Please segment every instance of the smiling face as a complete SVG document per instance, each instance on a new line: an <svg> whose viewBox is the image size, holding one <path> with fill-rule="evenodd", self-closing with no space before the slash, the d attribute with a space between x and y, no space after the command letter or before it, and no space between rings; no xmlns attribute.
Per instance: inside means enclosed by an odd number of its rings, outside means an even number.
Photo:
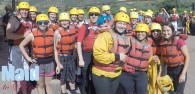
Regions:
<svg viewBox="0 0 195 94"><path fill-rule="evenodd" d="M155 39L159 38L161 35L161 31L159 30L152 30L151 33L152 37Z"/></svg>
<svg viewBox="0 0 195 94"><path fill-rule="evenodd" d="M89 13L89 17L91 22L94 23L96 23L98 19L99 15L99 13L94 13L96 12L92 13Z"/></svg>
<svg viewBox="0 0 195 94"><path fill-rule="evenodd" d="M168 26L164 25L163 28L162 36L167 39L171 37L173 34L173 33L172 29Z"/></svg>
<svg viewBox="0 0 195 94"><path fill-rule="evenodd" d="M117 21L115 24L115 29L119 32L117 33L122 33L126 30L127 24L126 22L121 21Z"/></svg>
<svg viewBox="0 0 195 94"><path fill-rule="evenodd" d="M31 20L35 20L37 15L35 12L31 12L29 13Z"/></svg>
<svg viewBox="0 0 195 94"><path fill-rule="evenodd" d="M74 22L77 20L77 15L73 14L71 16L70 14L71 21Z"/></svg>
<svg viewBox="0 0 195 94"><path fill-rule="evenodd" d="M57 18L57 14L55 13L49 13L49 18L51 21L55 21Z"/></svg>
<svg viewBox="0 0 195 94"><path fill-rule="evenodd" d="M70 24L71 23L67 20L62 20L61 22L60 20L60 24L63 28L67 28Z"/></svg>
<svg viewBox="0 0 195 94"><path fill-rule="evenodd" d="M136 36L139 41L143 41L142 40L146 39L147 33L143 31L136 31Z"/></svg>
<svg viewBox="0 0 195 94"><path fill-rule="evenodd" d="M148 24L152 22L152 21L151 17L147 16L145 16L145 20L144 18L146 24Z"/></svg>
<svg viewBox="0 0 195 94"><path fill-rule="evenodd" d="M131 19L131 24L133 24L133 25L137 24L138 20L137 18L131 18L130 21Z"/></svg>
<svg viewBox="0 0 195 94"><path fill-rule="evenodd" d="M37 23L37 24L40 30L45 31L49 22L47 21L40 21L38 22Z"/></svg>
<svg viewBox="0 0 195 94"><path fill-rule="evenodd" d="M19 9L19 12L23 18L26 18L28 15L29 9Z"/></svg>
<svg viewBox="0 0 195 94"><path fill-rule="evenodd" d="M80 14L79 16L78 14L78 20L81 21L84 19L84 15Z"/></svg>

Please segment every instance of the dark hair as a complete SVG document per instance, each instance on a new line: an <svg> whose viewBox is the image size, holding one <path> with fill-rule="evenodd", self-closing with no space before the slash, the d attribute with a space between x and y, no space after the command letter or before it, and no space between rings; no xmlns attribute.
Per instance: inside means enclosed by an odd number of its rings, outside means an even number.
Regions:
<svg viewBox="0 0 195 94"><path fill-rule="evenodd" d="M169 26L171 29L174 35L175 33L175 29L172 23L170 22L164 22L162 25L162 27L165 26ZM164 28L162 28L162 29L163 29Z"/></svg>

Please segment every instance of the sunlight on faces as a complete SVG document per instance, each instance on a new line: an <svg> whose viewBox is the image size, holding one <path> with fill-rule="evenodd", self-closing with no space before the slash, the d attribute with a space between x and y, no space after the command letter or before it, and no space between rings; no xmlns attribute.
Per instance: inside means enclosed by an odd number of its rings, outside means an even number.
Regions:
<svg viewBox="0 0 195 94"><path fill-rule="evenodd" d="M126 22L121 21L117 21L115 24L115 26L116 30L120 33L122 33L126 30L127 24Z"/></svg>
<svg viewBox="0 0 195 94"><path fill-rule="evenodd" d="M29 9L19 9L19 12L23 18L26 18L28 15Z"/></svg>
<svg viewBox="0 0 195 94"><path fill-rule="evenodd" d="M143 41L142 40L146 39L147 33L143 31L136 31L136 36L139 41Z"/></svg>
<svg viewBox="0 0 195 94"><path fill-rule="evenodd" d="M82 14L78 15L78 20L82 21L84 19L84 15L80 15Z"/></svg>
<svg viewBox="0 0 195 94"><path fill-rule="evenodd" d="M90 13L89 16L90 20L92 23L96 23L98 19L99 15L99 13Z"/></svg>
<svg viewBox="0 0 195 94"><path fill-rule="evenodd" d="M30 12L29 15L31 19L31 20L35 20L37 15L35 12Z"/></svg>
<svg viewBox="0 0 195 94"><path fill-rule="evenodd" d="M151 33L153 38L159 38L161 35L161 31L159 30L152 30Z"/></svg>
<svg viewBox="0 0 195 94"><path fill-rule="evenodd" d="M145 19L144 19L146 24L153 22L152 21L151 17L147 16L146 15Z"/></svg>
<svg viewBox="0 0 195 94"><path fill-rule="evenodd" d="M173 32L170 27L165 25L166 26L163 26L162 36L167 39L171 37L173 34Z"/></svg>
<svg viewBox="0 0 195 94"><path fill-rule="evenodd" d="M137 24L137 20L138 22L137 18L131 18L131 24Z"/></svg>
<svg viewBox="0 0 195 94"><path fill-rule="evenodd" d="M77 15L73 14L71 16L70 14L71 21L76 21L77 19Z"/></svg>
<svg viewBox="0 0 195 94"><path fill-rule="evenodd" d="M49 13L49 18L51 21L55 21L57 18L57 14L55 13Z"/></svg>
<svg viewBox="0 0 195 94"><path fill-rule="evenodd" d="M67 20L62 20L61 19L60 24L63 28L67 28L70 24L71 23Z"/></svg>

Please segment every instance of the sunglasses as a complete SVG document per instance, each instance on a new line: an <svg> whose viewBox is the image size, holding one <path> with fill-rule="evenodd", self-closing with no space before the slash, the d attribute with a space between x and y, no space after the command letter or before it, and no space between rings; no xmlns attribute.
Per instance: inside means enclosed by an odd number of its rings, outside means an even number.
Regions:
<svg viewBox="0 0 195 94"><path fill-rule="evenodd" d="M153 30L150 32L160 32L160 30Z"/></svg>
<svg viewBox="0 0 195 94"><path fill-rule="evenodd" d="M95 16L93 15L98 16L99 16L99 13L90 13L89 16Z"/></svg>
<svg viewBox="0 0 195 94"><path fill-rule="evenodd" d="M50 23L46 21L40 21L36 23L39 25L48 25Z"/></svg>

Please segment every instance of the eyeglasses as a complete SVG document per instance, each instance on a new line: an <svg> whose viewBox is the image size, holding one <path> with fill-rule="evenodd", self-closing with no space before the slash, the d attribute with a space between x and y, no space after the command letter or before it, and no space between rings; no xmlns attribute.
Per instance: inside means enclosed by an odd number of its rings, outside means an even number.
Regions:
<svg viewBox="0 0 195 94"><path fill-rule="evenodd" d="M50 23L46 21L40 21L36 23L39 25L48 25Z"/></svg>
<svg viewBox="0 0 195 94"><path fill-rule="evenodd" d="M160 30L153 30L150 32L160 32Z"/></svg>
<svg viewBox="0 0 195 94"><path fill-rule="evenodd" d="M99 13L90 13L89 16L95 16L93 15L98 16L99 16Z"/></svg>

